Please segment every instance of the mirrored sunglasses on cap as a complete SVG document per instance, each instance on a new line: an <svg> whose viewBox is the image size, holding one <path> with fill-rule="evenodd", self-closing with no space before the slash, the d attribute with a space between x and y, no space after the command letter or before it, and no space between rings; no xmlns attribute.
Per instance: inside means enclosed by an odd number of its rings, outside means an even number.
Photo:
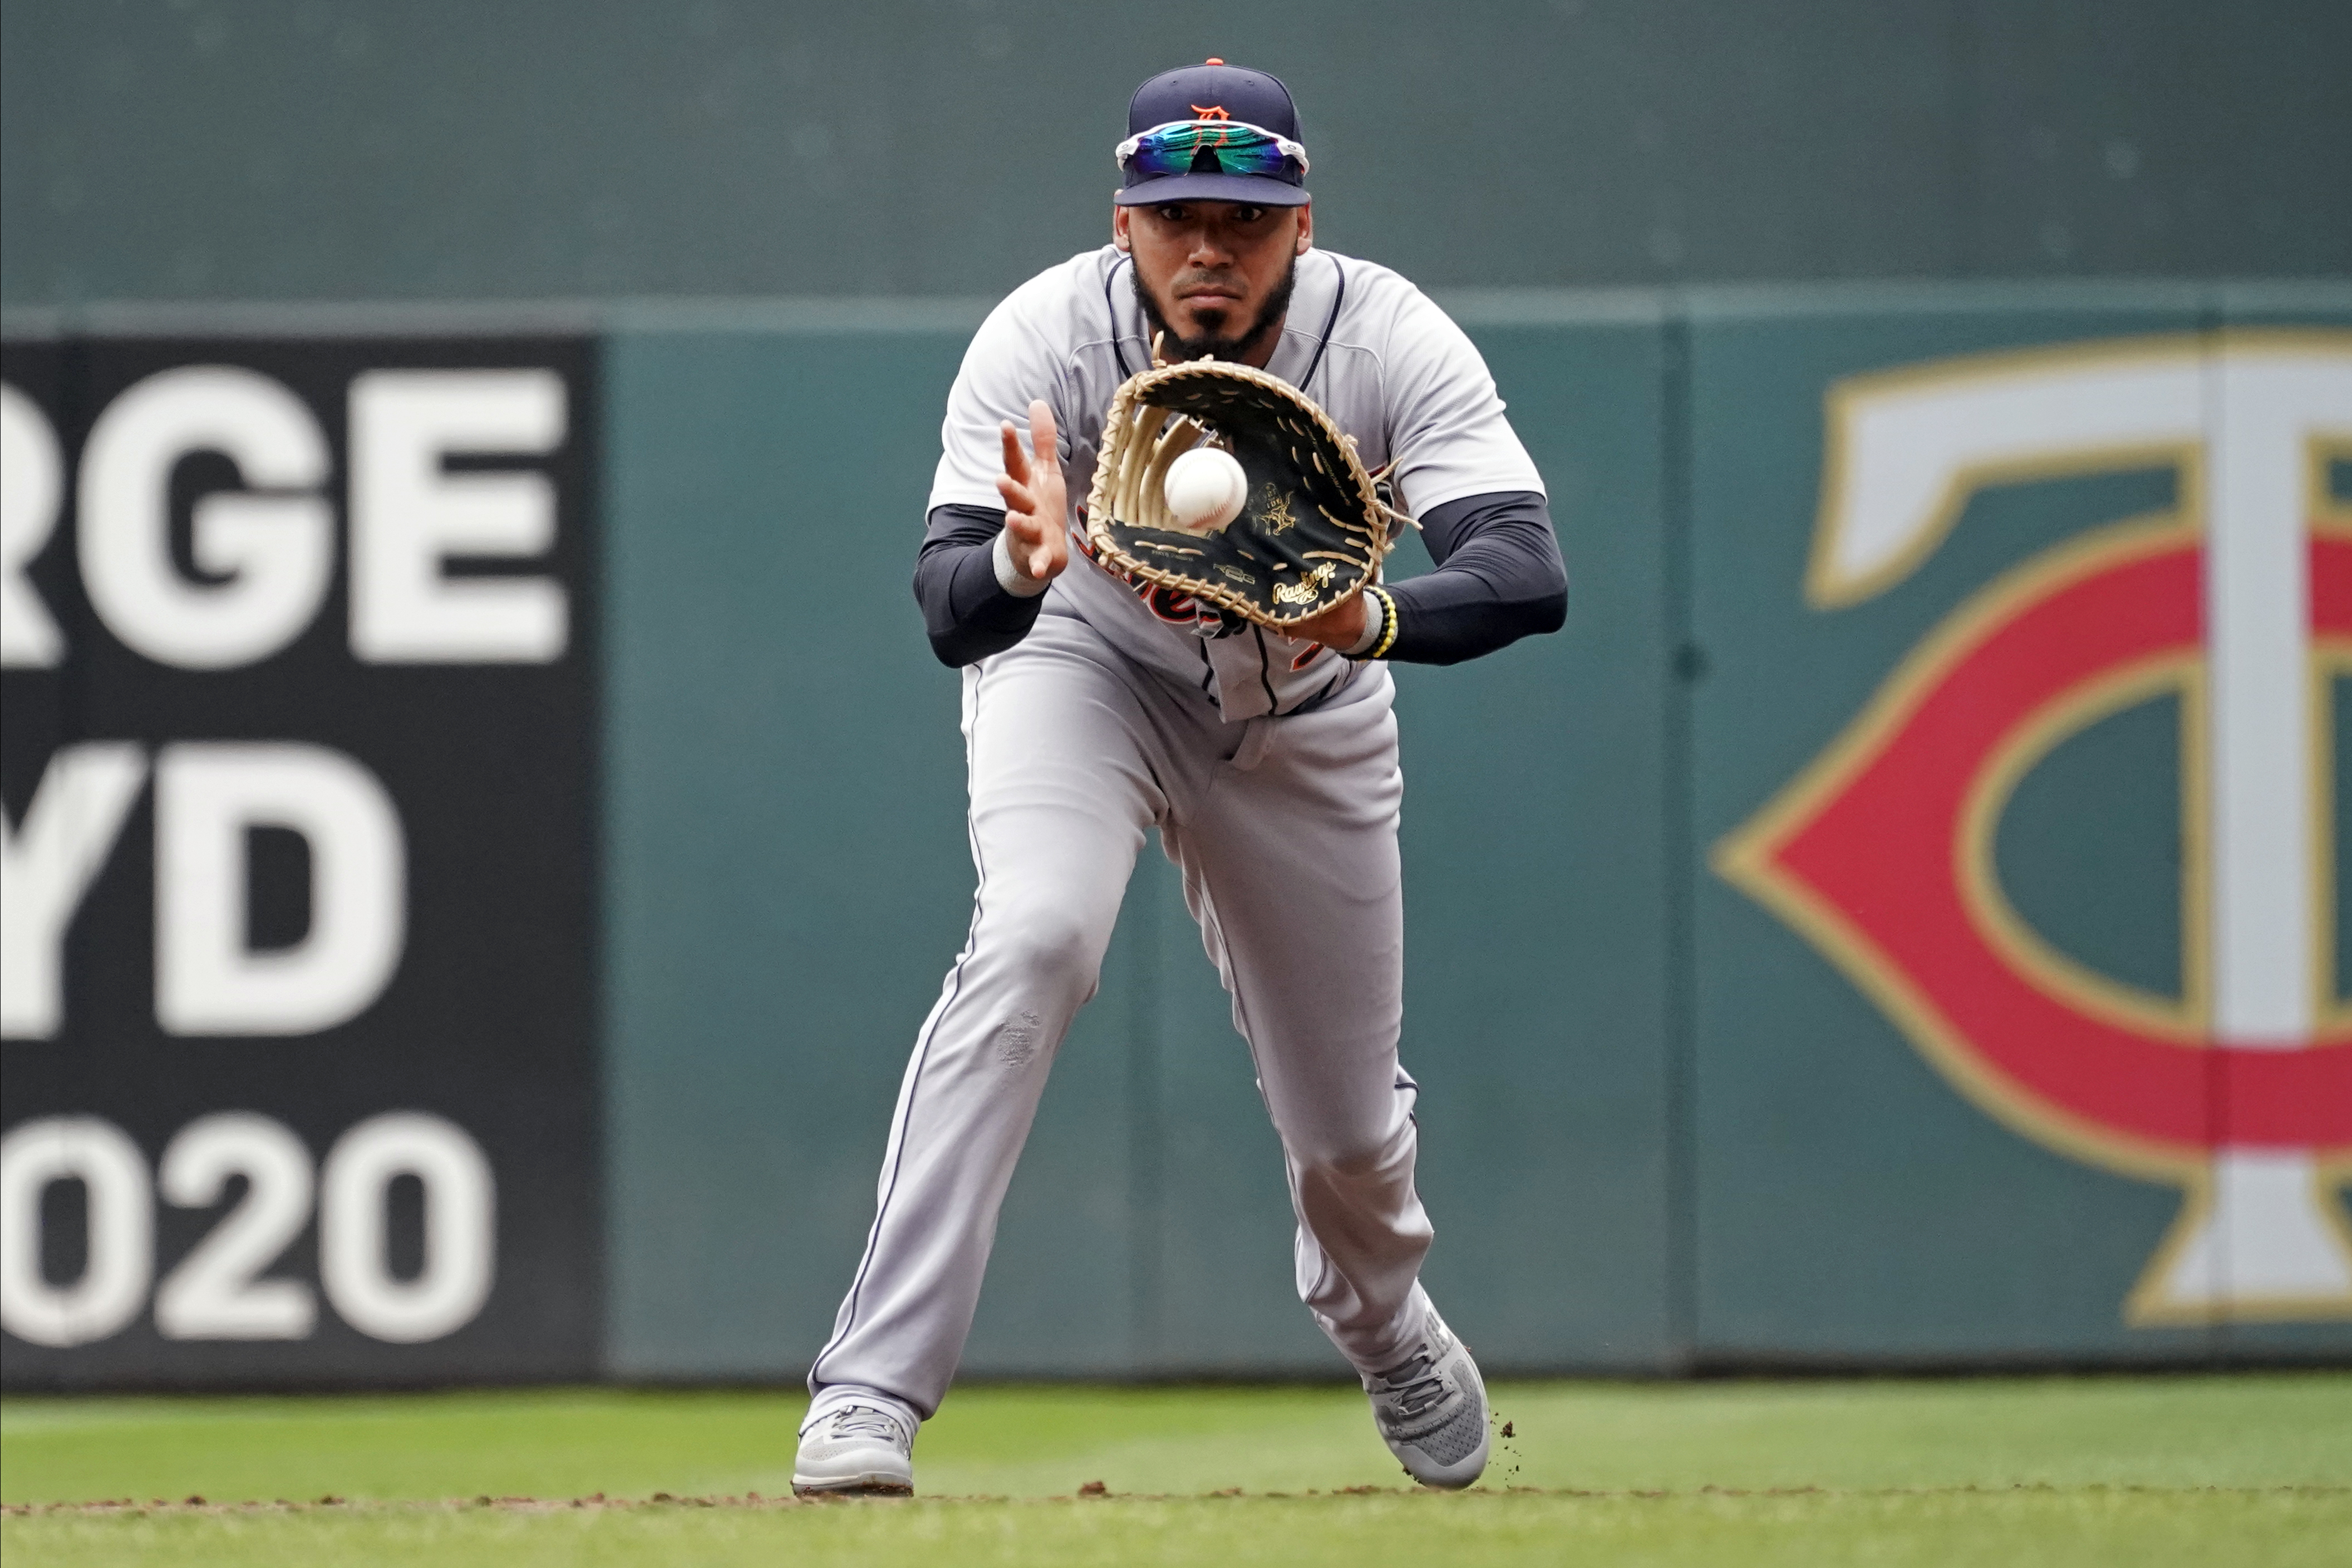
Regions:
<svg viewBox="0 0 2352 1568"><path fill-rule="evenodd" d="M1138 178L1157 178L1193 173L1199 154L1206 152L1218 164L1218 172L1229 175L1280 175L1290 162L1302 176L1309 168L1304 145L1244 122L1217 120L1171 121L1127 139L1115 151L1119 166Z"/></svg>

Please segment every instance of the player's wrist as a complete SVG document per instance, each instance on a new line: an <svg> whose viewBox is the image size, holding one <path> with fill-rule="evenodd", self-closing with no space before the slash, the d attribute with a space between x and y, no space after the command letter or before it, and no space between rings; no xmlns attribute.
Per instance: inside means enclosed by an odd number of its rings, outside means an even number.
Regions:
<svg viewBox="0 0 2352 1568"><path fill-rule="evenodd" d="M1365 610L1365 625L1361 633L1352 643L1339 651L1348 658L1360 658L1377 656L1372 651L1382 643L1383 633L1391 619L1386 593L1376 587L1369 587L1357 598Z"/></svg>
<svg viewBox="0 0 2352 1568"><path fill-rule="evenodd" d="M1022 571L1012 552L1010 529L998 532L992 548L992 557L995 576L1001 587L1008 593L1020 598L1031 598L1044 593L1049 585L1048 581L1031 578Z"/></svg>

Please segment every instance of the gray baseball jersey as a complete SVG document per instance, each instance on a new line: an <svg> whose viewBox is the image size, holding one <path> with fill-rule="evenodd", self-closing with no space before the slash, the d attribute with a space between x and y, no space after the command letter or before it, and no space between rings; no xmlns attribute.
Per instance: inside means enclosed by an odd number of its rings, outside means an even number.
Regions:
<svg viewBox="0 0 2352 1568"><path fill-rule="evenodd" d="M1297 261L1295 291L1280 341L1266 368L1306 391L1357 444L1368 467L1395 462L1392 476L1408 511L1429 510L1458 498L1498 492L1543 492L1542 479L1509 424L1485 361L1459 328L1412 284L1385 267L1313 249ZM1042 273L1001 302L972 340L950 395L929 506L1000 507L1001 421L1026 429L1029 401L1042 397L1053 411L1074 529L1091 481L1105 413L1118 385L1150 363L1150 329L1132 290L1132 263L1108 245ZM1255 632L1219 638L1217 612L1175 594L1144 592L1076 559L1050 590L1045 612L1085 619L1129 658L1212 695L1228 721L1291 711L1348 673L1341 656L1317 644Z"/></svg>

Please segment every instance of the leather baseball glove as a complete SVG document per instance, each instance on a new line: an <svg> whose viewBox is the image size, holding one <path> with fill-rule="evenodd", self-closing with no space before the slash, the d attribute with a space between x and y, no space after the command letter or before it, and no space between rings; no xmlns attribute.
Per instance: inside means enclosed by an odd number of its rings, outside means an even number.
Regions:
<svg viewBox="0 0 2352 1568"><path fill-rule="evenodd" d="M1134 375L1118 390L1109 410L1086 513L1089 549L1100 562L1128 576L1172 588L1273 630L1282 630L1336 607L1373 581L1404 517L1383 501L1380 478L1365 469L1352 441L1310 400L1280 378L1240 363L1206 360L1155 367ZM1221 447L1240 463L1248 490L1239 514L1223 525L1183 528L1168 506L1163 481L1176 456L1202 444Z"/></svg>

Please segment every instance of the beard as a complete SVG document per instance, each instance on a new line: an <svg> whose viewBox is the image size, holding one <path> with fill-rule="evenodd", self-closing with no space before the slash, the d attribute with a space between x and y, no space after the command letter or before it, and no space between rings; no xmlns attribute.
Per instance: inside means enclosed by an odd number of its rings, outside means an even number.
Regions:
<svg viewBox="0 0 2352 1568"><path fill-rule="evenodd" d="M1164 354L1171 362L1213 357L1220 360L1240 361L1278 326L1286 315L1293 294L1297 259L1293 256L1279 282L1245 330L1234 336L1214 329L1190 338L1180 333L1170 322L1137 269L1131 272L1131 284L1136 298L1154 334L1165 336Z"/></svg>

